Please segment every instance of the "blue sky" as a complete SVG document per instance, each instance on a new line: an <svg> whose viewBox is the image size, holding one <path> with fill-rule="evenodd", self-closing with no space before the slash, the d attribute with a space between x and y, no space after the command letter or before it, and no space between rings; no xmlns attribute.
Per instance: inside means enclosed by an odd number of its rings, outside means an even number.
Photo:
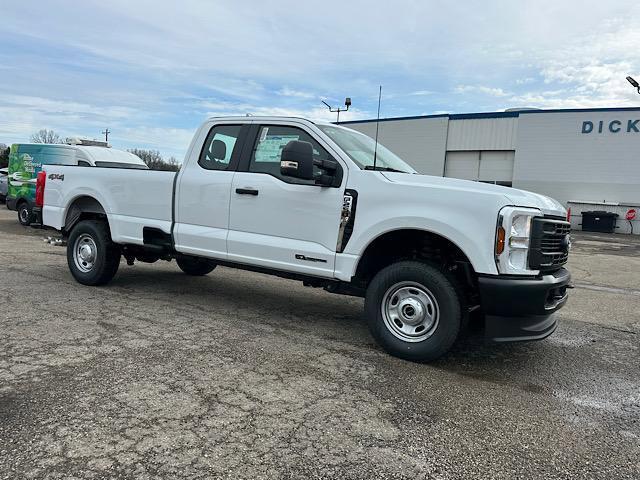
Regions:
<svg viewBox="0 0 640 480"><path fill-rule="evenodd" d="M630 73L640 78L640 1L491 1L397 0L393 2L363 1L195 1L65 1L3 0L0 17L0 143L24 142L36 130L49 127L64 136L98 138L106 126L113 132L109 140L116 148L154 148L181 161L195 128L208 116L249 113L304 116L325 120L334 120L320 100L339 105L350 95L353 109L340 119L373 118L376 112L378 85L383 84L382 117L501 110L512 107L561 108L639 106L640 98L624 79Z"/></svg>

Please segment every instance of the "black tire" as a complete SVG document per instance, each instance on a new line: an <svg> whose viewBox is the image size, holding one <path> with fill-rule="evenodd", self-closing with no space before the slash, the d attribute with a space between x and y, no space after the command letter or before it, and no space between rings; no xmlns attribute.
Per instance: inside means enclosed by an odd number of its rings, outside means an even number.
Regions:
<svg viewBox="0 0 640 480"><path fill-rule="evenodd" d="M84 285L95 286L106 284L112 280L118 269L121 256L121 249L112 242L108 225L105 221L86 220L79 222L72 230L67 241L67 259L69 268L76 281ZM88 263L76 252L83 244L93 251L92 261Z"/></svg>
<svg viewBox="0 0 640 480"><path fill-rule="evenodd" d="M213 260L200 257L194 257L179 256L175 259L179 267L185 274L193 276L204 276L214 270L217 265Z"/></svg>
<svg viewBox="0 0 640 480"><path fill-rule="evenodd" d="M404 261L390 265L380 271L372 280L367 289L365 301L365 313L370 331L378 343L390 354L406 360L421 362L432 361L446 354L456 340L460 331L462 318L462 311L460 299L455 287L455 282L433 265L416 261ZM411 324L420 318L425 318L424 323ZM430 312L428 316L418 315L422 312ZM417 310L411 306L419 302ZM416 317L404 316L405 312ZM414 328L415 332L404 333ZM419 328L424 329L417 333ZM404 294L404 300L400 300Z"/></svg>
<svg viewBox="0 0 640 480"><path fill-rule="evenodd" d="M32 212L27 202L23 201L17 206L18 219L21 225L25 226L29 226L32 222L33 216Z"/></svg>

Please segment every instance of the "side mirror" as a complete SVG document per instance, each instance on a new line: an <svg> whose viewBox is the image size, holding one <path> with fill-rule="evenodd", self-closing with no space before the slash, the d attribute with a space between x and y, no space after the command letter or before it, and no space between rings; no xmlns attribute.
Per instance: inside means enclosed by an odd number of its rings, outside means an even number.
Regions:
<svg viewBox="0 0 640 480"><path fill-rule="evenodd" d="M313 169L314 165L313 156L313 147L311 143L302 141L291 141L284 146L281 155L280 167L282 175L288 176L305 180L314 180Z"/></svg>

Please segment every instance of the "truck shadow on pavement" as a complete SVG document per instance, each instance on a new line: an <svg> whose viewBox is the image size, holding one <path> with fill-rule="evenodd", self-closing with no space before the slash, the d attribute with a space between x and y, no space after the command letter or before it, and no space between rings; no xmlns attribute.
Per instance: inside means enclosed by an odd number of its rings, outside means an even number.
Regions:
<svg viewBox="0 0 640 480"><path fill-rule="evenodd" d="M381 353L384 361L393 358L385 354L370 335L363 312L363 299L330 294L321 289L305 287L294 281L231 269L219 268L205 277L188 277L178 271L150 271L154 266L147 266L128 270L123 263L118 274L108 288L152 298L156 296L197 312L192 321L207 322L212 315L225 315L241 321L254 322L286 330L294 330L300 334L317 336L346 343L357 349ZM497 368L502 376L508 363L508 370L515 371L526 366L531 360L550 348L545 342L502 344L485 342L482 331L476 330L462 335L449 353L431 366L460 373L466 371L470 361L474 365L474 369Z"/></svg>

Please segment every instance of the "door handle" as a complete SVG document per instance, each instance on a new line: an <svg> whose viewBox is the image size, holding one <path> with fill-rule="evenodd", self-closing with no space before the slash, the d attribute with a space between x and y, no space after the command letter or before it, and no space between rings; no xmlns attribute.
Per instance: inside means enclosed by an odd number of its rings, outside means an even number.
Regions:
<svg viewBox="0 0 640 480"><path fill-rule="evenodd" d="M251 195L256 196L260 193L257 189L247 188L236 188L235 192L238 194L245 195Z"/></svg>

